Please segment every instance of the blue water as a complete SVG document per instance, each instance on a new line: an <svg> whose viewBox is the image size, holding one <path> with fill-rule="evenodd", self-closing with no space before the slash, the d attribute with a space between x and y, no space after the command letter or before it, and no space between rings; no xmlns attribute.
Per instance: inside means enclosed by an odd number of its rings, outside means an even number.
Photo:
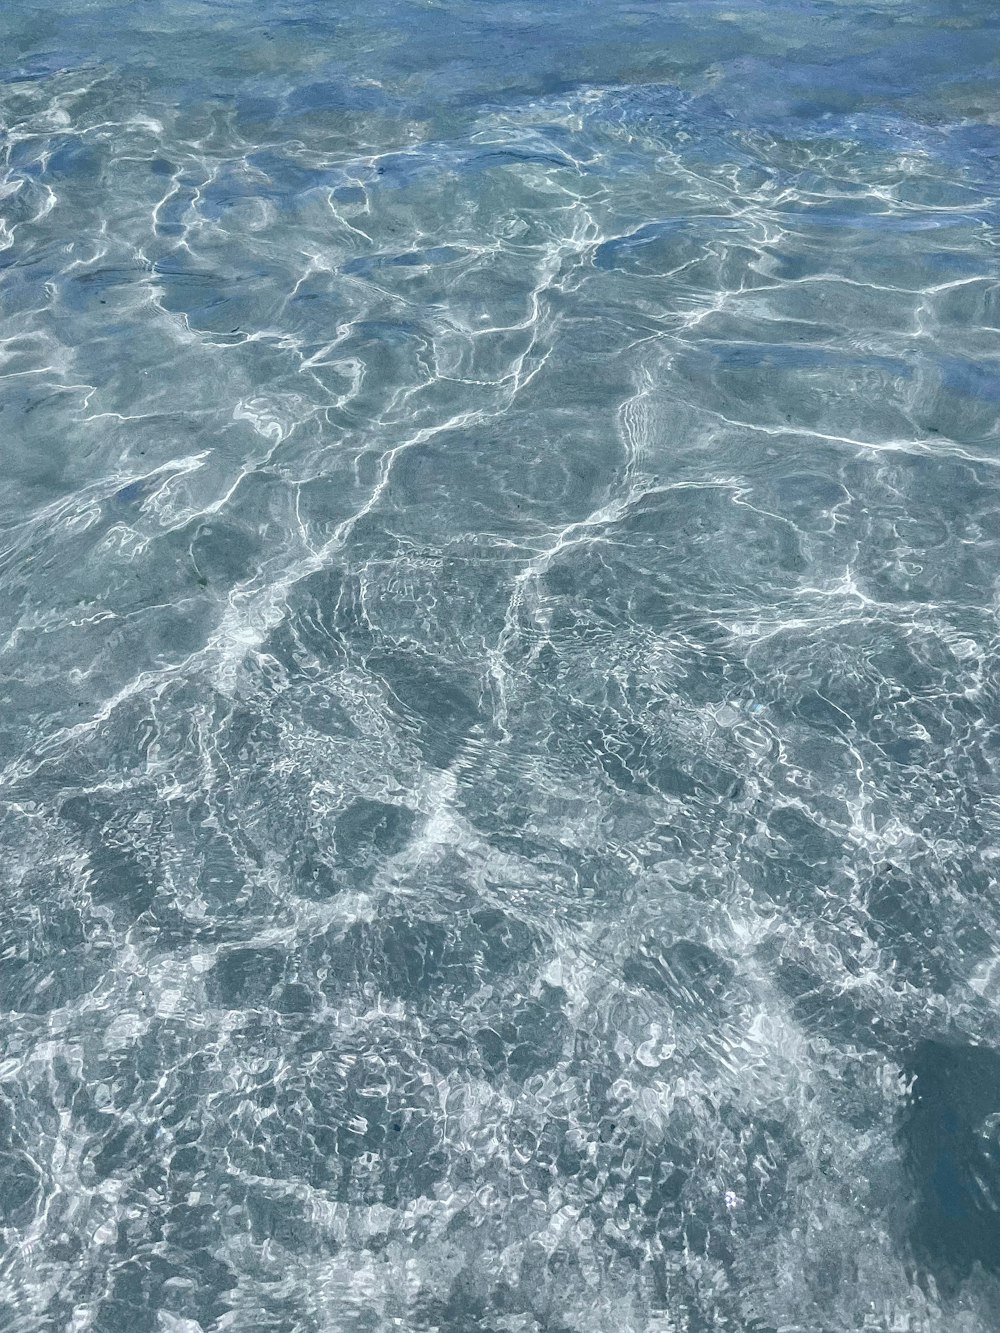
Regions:
<svg viewBox="0 0 1000 1333"><path fill-rule="evenodd" d="M0 1333L372 1333L400 1329L465 1333L979 1333L1000 1327L1000 134L997 9L985 0L530 0L389 0L368 4L11 0L0 27Z"/></svg>

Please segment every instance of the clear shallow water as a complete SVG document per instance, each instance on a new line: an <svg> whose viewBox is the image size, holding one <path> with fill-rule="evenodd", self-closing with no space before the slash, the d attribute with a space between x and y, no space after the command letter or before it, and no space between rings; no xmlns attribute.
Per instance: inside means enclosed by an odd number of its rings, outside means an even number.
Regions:
<svg viewBox="0 0 1000 1333"><path fill-rule="evenodd" d="M0 938L0 1330L546 1330L984 1330L1000 1327L1000 955L997 944L998 582L1000 550L997 25L991 4L479 4L17 4L4 12L0 104L0 571L0 819L4 910Z"/></svg>

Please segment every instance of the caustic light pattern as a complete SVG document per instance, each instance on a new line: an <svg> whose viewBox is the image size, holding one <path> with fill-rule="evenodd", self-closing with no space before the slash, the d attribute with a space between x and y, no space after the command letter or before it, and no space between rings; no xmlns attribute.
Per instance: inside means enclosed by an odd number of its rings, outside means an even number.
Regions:
<svg viewBox="0 0 1000 1333"><path fill-rule="evenodd" d="M998 844L1000 538L997 31L994 7L978 0L493 4L471 0L43 5L17 0L4 9L0 103L0 1326L1 1333L621 1333L985 1333L1000 1326L1000 988Z"/></svg>

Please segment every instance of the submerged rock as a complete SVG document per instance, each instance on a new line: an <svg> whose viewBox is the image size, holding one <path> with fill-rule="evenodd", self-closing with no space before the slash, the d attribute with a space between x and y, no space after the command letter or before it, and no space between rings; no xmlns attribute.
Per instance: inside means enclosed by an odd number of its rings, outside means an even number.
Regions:
<svg viewBox="0 0 1000 1333"><path fill-rule="evenodd" d="M993 1273L1000 1273L1000 1052L988 1048L926 1040L914 1049L906 1071L912 1083L900 1130L905 1159L916 1191L912 1236L915 1252L943 1288L951 1287L969 1275L977 1263Z"/></svg>

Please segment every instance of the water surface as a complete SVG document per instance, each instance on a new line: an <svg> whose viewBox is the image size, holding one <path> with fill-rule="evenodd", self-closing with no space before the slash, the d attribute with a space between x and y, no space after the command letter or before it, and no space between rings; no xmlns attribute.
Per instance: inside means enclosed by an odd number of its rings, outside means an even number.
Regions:
<svg viewBox="0 0 1000 1333"><path fill-rule="evenodd" d="M380 1333L391 1328L463 1333L829 1333L1000 1328L1000 953L997 945L1000 314L996 12L985 0L542 1L13 3L0 18L0 876L0 1329L5 1333Z"/></svg>

